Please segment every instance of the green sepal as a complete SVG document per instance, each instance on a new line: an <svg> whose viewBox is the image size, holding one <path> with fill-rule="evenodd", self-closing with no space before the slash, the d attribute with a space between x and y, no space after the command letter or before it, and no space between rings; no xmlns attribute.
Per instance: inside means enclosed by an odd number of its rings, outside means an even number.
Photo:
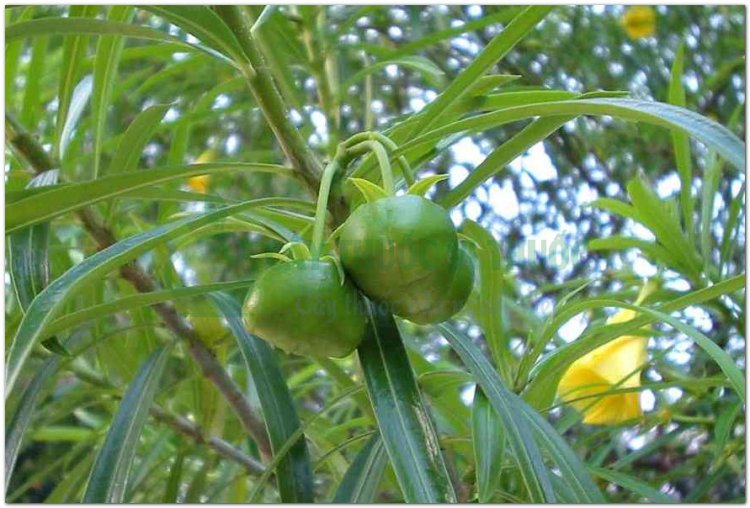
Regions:
<svg viewBox="0 0 750 508"><path fill-rule="evenodd" d="M282 254L278 253L268 252L270 253L262 253L249 256L253 259L275 259L280 260L284 262L291 262L292 259Z"/></svg>
<svg viewBox="0 0 750 508"><path fill-rule="evenodd" d="M305 243L301 242L287 242L278 253L283 254L287 251L291 251L292 258L295 260L307 260L311 259L311 255L310 251L308 247Z"/></svg>
<svg viewBox="0 0 750 508"><path fill-rule="evenodd" d="M321 261L327 261L332 262L335 266L338 272L340 279L340 283L342 287L345 281L345 273L342 265L340 261L337 257L330 255L326 255L321 258Z"/></svg>
<svg viewBox="0 0 750 508"><path fill-rule="evenodd" d="M482 250L482 248L480 244L474 239L462 233L458 232L457 234L459 238L459 240L467 242L472 244L476 249L481 250Z"/></svg>
<svg viewBox="0 0 750 508"><path fill-rule="evenodd" d="M389 197L388 193L381 187L368 180L359 178L349 178L349 181L356 186L367 202L371 203L380 199Z"/></svg>
<svg viewBox="0 0 750 508"><path fill-rule="evenodd" d="M438 183L445 180L449 178L449 176L445 174L440 174L438 175L432 175L419 180L412 184L407 191L407 195L408 194L424 197L428 190Z"/></svg>

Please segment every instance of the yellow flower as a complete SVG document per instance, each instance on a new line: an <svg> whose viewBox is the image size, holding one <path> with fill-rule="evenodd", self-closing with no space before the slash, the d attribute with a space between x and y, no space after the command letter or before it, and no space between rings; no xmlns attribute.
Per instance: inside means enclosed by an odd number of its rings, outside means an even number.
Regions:
<svg viewBox="0 0 750 508"><path fill-rule="evenodd" d="M642 417L639 391L605 395L599 398L590 396L604 393L612 389L625 388L635 388L641 385L641 369L647 362L647 337L639 336L622 336L592 351L575 361L564 374L558 386L558 393L564 402L568 403L584 415L584 424L616 424ZM608 319L607 324L621 323L629 321L635 317L636 313L629 309L624 309ZM640 304L656 287L652 284L645 284L635 304Z"/></svg>
<svg viewBox="0 0 750 508"><path fill-rule="evenodd" d="M622 19L622 23L629 37L635 39L649 36L654 34L656 30L656 12L651 6L632 6L627 9Z"/></svg>
<svg viewBox="0 0 750 508"><path fill-rule="evenodd" d="M188 180L188 186L196 192L205 193L207 192L207 188L210 181L210 175L201 175L193 177ZM210 162L216 158L217 154L216 150L211 148L203 152L194 162L196 164L206 163Z"/></svg>
<svg viewBox="0 0 750 508"><path fill-rule="evenodd" d="M201 175L193 177L188 180L188 186L195 191L202 193L206 193L208 184L210 180L210 175Z"/></svg>

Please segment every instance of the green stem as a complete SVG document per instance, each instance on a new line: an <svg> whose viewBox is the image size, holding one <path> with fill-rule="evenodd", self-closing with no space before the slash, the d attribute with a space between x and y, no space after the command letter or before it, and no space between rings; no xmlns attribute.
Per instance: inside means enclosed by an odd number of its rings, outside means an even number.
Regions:
<svg viewBox="0 0 750 508"><path fill-rule="evenodd" d="M398 149L398 145L385 135L379 132L373 131L365 131L356 134L347 139L344 143L345 146L352 147L354 144L366 141L377 141L390 151L394 151ZM397 158L397 161L401 169L402 174L408 186L411 186L415 181L413 173L406 157L402 155Z"/></svg>
<svg viewBox="0 0 750 508"><path fill-rule="evenodd" d="M300 133L293 125L289 119L287 108L274 81L270 70L252 31L253 19L245 7L236 5L214 6L215 11L224 21L237 38L247 58L247 62L237 62L242 68L251 91L286 156L288 157L298 175L313 193L317 190L321 171L320 164Z"/></svg>
<svg viewBox="0 0 750 508"><path fill-rule="evenodd" d="M384 189L388 195L395 195L395 189L392 171L388 154L382 144L379 141L367 140L350 147L348 151L355 153L367 150L374 152L380 166Z"/></svg>
<svg viewBox="0 0 750 508"><path fill-rule="evenodd" d="M415 179L412 170L405 156L401 155L396 159L401 169L404 178L408 186L414 185ZM378 132L372 132L373 139L383 144L388 150L393 151L398 150L398 145L388 137Z"/></svg>
<svg viewBox="0 0 750 508"><path fill-rule="evenodd" d="M340 167L340 161L339 152L324 170L318 194L313 234L311 255L313 259L319 259L322 252L323 240L326 218L327 204L334 175Z"/></svg>

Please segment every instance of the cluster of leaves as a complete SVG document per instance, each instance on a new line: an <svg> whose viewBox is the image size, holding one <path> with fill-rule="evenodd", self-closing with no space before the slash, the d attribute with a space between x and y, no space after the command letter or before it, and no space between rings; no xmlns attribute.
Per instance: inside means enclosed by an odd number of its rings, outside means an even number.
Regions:
<svg viewBox="0 0 750 508"><path fill-rule="evenodd" d="M629 42L618 24L623 8L471 7L173 7L32 6L6 8L6 228L9 262L6 279L6 500L61 502L448 501L695 501L744 499L744 228L743 82L744 11L730 8L659 8L659 37ZM470 303L455 322L421 328L371 309L368 335L355 356L334 361L285 356L243 330L238 301L270 260L250 257L311 234L315 169L350 134L374 128L387 134L420 175L448 173L432 199L451 210L472 244L478 276ZM642 422L617 428L582 426L579 413L555 404L556 383L569 365L590 350L651 323L657 326L642 390L659 398ZM546 263L517 266L511 254L531 232L582 218L590 223L574 240L591 240L587 256L571 268L556 271ZM529 169L509 164L544 140L558 180L534 182ZM630 305L641 281L630 267L635 258L648 259L665 285L640 306ZM508 183L522 199L521 219L497 217L492 193ZM457 141L483 153L459 181ZM677 197L653 191L650 181L673 173L679 183ZM606 325L607 309L633 308L639 317L626 323ZM363 158L352 175L377 181L375 160ZM573 343L566 340L565 325L582 318L585 329ZM199 361L201 348L209 348L226 378ZM599 198L589 208L572 193L585 185ZM214 161L187 165L209 149L217 154ZM670 361L687 344L689 362ZM187 186L190 177L210 175L200 186ZM334 226L343 219L334 202L330 209ZM637 128L611 118L638 122Z"/></svg>

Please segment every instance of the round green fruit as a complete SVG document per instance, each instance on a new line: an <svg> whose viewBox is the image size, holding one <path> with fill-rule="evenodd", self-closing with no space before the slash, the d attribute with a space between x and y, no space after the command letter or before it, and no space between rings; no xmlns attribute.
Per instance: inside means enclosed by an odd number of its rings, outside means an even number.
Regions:
<svg viewBox="0 0 750 508"><path fill-rule="evenodd" d="M459 262L458 237L454 226L448 214L443 208L429 200L414 195L383 198L358 207L347 220L342 229L339 246L342 265L362 291L374 300L391 305L393 313L407 319L424 321L419 316L433 314L429 311L441 302L452 283Z"/></svg>
<svg viewBox="0 0 750 508"><path fill-rule="evenodd" d="M425 324L443 322L456 314L465 306L473 288L474 278L474 265L469 254L460 246L457 264L450 284L443 294L442 298L431 307L422 312L413 314L409 319L414 322L420 324Z"/></svg>
<svg viewBox="0 0 750 508"><path fill-rule="evenodd" d="M287 352L313 357L343 357L348 355L356 348L363 338L366 326L366 319L363 300L352 283L347 280L343 285L336 267L332 262L317 260L299 260L279 264L265 271L258 279L248 294L243 305L243 322L248 331Z"/></svg>

